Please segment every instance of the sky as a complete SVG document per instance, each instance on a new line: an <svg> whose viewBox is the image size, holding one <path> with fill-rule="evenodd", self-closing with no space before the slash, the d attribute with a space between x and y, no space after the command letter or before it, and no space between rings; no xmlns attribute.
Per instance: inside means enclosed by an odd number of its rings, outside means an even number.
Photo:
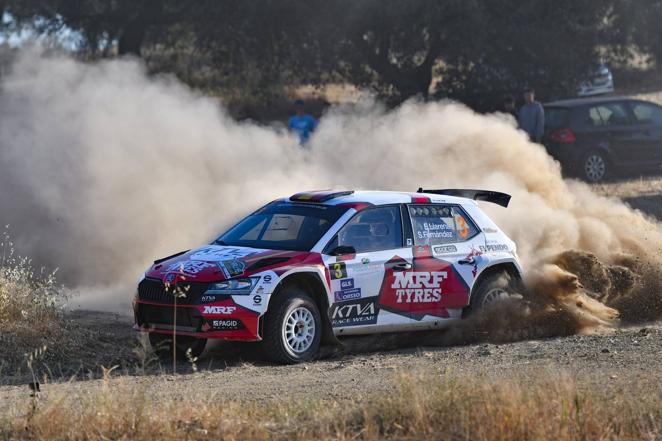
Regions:
<svg viewBox="0 0 662 441"><path fill-rule="evenodd" d="M69 28L65 27L50 35L37 35L34 30L26 26L21 28L9 31L0 31L0 45L6 44L13 48L17 48L22 46L29 42L37 40L44 43L48 40L65 49L74 50L78 47L81 41L81 37L79 33ZM10 14L5 12L2 16L2 22L3 26L13 23L13 18Z"/></svg>

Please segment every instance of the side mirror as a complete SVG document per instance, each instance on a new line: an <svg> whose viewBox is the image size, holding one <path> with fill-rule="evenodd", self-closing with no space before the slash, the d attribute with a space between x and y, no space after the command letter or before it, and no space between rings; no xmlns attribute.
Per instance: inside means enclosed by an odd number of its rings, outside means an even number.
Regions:
<svg viewBox="0 0 662 441"><path fill-rule="evenodd" d="M353 254L356 254L356 249L352 246L342 245L336 247L329 252L330 255L337 256Z"/></svg>

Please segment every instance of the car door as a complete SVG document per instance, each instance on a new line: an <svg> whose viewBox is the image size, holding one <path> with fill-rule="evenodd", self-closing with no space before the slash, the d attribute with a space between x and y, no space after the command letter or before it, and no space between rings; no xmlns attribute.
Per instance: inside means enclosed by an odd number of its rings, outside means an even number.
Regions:
<svg viewBox="0 0 662 441"><path fill-rule="evenodd" d="M638 150L641 154L641 158L636 158L636 162L646 165L654 166L662 163L662 107L655 104L639 101L631 101L629 104L635 123L633 128L635 129L634 138L640 145Z"/></svg>
<svg viewBox="0 0 662 441"><path fill-rule="evenodd" d="M461 206L453 204L409 204L406 210L407 220L406 224L411 226L412 240L412 269L387 272L383 289L379 299L383 309L404 312L413 320L425 326L428 322L436 322L442 319L459 317L462 308L468 305L471 287L475 278L487 264L481 251L485 245L485 238L474 222Z"/></svg>
<svg viewBox="0 0 662 441"><path fill-rule="evenodd" d="M364 209L347 222L324 249L324 259L329 271L333 302L329 310L329 314L332 325L337 333L342 334L364 332L368 329L391 328L408 321L407 315L399 316L381 311L379 296L387 271L411 269L412 255L411 246L404 246L401 212L398 204ZM346 252L351 248L353 252ZM333 250L340 250L339 254Z"/></svg>
<svg viewBox="0 0 662 441"><path fill-rule="evenodd" d="M614 102L602 102L591 105L588 109L585 134L587 135L590 142L589 148L595 148L604 149L612 162L616 165L634 165L638 159L644 155L644 149L636 134L629 111L624 102L616 101Z"/></svg>

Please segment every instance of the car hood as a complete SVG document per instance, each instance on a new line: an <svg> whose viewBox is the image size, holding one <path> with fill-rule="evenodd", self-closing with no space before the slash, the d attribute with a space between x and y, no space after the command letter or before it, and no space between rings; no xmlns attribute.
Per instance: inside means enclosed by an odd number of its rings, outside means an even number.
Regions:
<svg viewBox="0 0 662 441"><path fill-rule="evenodd" d="M184 280L198 282L214 282L236 277L248 276L261 271L288 266L293 259L297 260L310 254L309 252L273 250L233 246L207 245L205 246L158 260L146 272L146 277L160 279L168 283Z"/></svg>

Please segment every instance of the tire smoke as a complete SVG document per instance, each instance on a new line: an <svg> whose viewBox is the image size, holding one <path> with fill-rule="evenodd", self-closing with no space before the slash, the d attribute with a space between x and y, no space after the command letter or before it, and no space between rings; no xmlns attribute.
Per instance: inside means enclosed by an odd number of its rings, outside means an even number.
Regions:
<svg viewBox="0 0 662 441"><path fill-rule="evenodd" d="M104 295L95 297L96 306L119 305L127 309L132 290L117 287L129 286L152 260L207 242L240 216L271 199L307 189L336 188L399 190L452 187L487 188L512 194L511 208L484 206L486 211L515 241L532 290L554 300L544 304L573 321L573 331L611 324L615 314L600 301L619 310L623 319L656 318L662 313L660 278L662 234L659 224L615 199L598 196L586 184L562 179L559 166L540 145L530 143L511 118L501 114L479 115L459 104L448 102L426 103L410 101L390 111L371 99L327 111L306 149L300 148L295 137L281 129L234 121L216 100L199 95L169 76L149 77L139 61L128 59L102 61L90 64L33 49L20 52L2 81L0 93L0 223L9 224L18 249L41 264L59 268L64 282L87 293L89 286ZM608 292L598 296L588 292L605 285L599 279L610 280Z"/></svg>

